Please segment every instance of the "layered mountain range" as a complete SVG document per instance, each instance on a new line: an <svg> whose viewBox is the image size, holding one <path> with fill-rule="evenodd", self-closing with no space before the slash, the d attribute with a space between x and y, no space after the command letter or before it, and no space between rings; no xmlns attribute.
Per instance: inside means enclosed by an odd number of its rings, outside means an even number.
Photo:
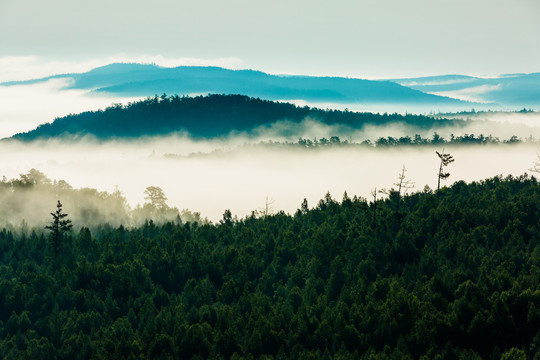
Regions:
<svg viewBox="0 0 540 360"><path fill-rule="evenodd" d="M76 74L64 74L38 79L20 82L9 82L0 84L4 86L38 83L53 79L70 79L66 89L82 89L94 92L126 96L151 96L162 93L183 95L202 94L239 94L273 100L302 100L310 102L328 102L348 104L425 104L455 106L464 105L463 101L442 96L433 95L401 85L393 81L381 81L350 78L282 75L274 75L252 70L232 70L216 67L183 66L172 68L161 67L156 65L126 64L117 63L94 69L88 72Z"/></svg>

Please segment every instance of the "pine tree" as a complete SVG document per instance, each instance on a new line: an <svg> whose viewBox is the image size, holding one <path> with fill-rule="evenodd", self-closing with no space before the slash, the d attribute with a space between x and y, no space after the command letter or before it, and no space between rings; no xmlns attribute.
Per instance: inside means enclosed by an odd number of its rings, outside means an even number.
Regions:
<svg viewBox="0 0 540 360"><path fill-rule="evenodd" d="M441 160L439 169L438 174L437 194L437 198L439 198L440 183L441 179L446 180L450 175L451 174L447 172L443 172L443 167L447 166L454 161L454 158L450 154L444 153L444 148L442 154L436 151L436 153L440 159Z"/></svg>
<svg viewBox="0 0 540 360"><path fill-rule="evenodd" d="M53 216L53 221L51 221L50 225L45 226L45 228L51 231L50 238L51 245L53 249L54 256L54 260L56 260L62 245L61 243L64 233L69 232L72 227L71 220L65 218L69 215L62 212L62 205L59 199L57 205L57 211L49 213Z"/></svg>

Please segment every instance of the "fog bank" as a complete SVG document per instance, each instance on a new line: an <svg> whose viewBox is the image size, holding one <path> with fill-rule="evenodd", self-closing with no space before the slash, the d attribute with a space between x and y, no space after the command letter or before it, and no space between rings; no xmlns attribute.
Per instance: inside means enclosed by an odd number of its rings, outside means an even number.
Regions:
<svg viewBox="0 0 540 360"><path fill-rule="evenodd" d="M160 186L168 198L167 205L197 212L213 221L219 221L225 209L230 209L235 216L243 217L263 208L267 197L273 201L273 211L295 212L305 197L312 208L329 191L335 199L341 200L344 190L351 197L355 195L368 198L372 188L391 188L404 164L407 178L416 183L415 191L423 189L425 185L436 187L439 160L435 152L443 149L430 146L418 146L387 148L373 148L365 146L343 146L312 149L278 146L240 146L245 139L241 137L208 141L196 141L183 136L132 141L96 143L91 141L67 142L56 141L35 143L0 142L0 176L15 178L33 168L42 172L51 179L64 180L75 188L89 187L112 193L117 186L132 208L144 202L144 190L149 186ZM446 149L456 160L447 168L451 175L445 186L460 180L470 181L483 179L497 175L520 175L528 171L536 157L536 144L507 145L509 144L489 145L453 146ZM50 204L49 208L41 210L48 214L55 204Z"/></svg>
<svg viewBox="0 0 540 360"><path fill-rule="evenodd" d="M134 98L105 96L84 90L64 89L72 81L68 79L52 79L42 83L7 86L0 86L0 138L12 136L16 133L28 131L44 123L52 122L57 117L61 117L69 114L105 108L115 102L120 103L126 103L142 97Z"/></svg>

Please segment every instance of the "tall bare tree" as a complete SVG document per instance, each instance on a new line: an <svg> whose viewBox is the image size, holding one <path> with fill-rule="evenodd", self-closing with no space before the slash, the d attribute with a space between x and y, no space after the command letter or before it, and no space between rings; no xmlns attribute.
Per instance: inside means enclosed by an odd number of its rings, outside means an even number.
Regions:
<svg viewBox="0 0 540 360"><path fill-rule="evenodd" d="M535 161L533 163L533 167L529 169L529 171L537 173L540 173L540 151L537 151L537 157Z"/></svg>
<svg viewBox="0 0 540 360"><path fill-rule="evenodd" d="M439 196L440 184L441 180L445 180L450 176L450 172L444 172L443 169L451 163L455 161L452 155L445 153L443 148L442 154L436 151L436 153L440 159L440 166L438 172L438 177L437 194L437 198L439 198Z"/></svg>
<svg viewBox="0 0 540 360"><path fill-rule="evenodd" d="M400 204L402 195L405 195L408 190L414 188L415 184L411 180L406 180L406 174L405 176L406 169L404 164L402 170L398 175L397 181L393 185L397 187L389 190L385 189L378 191L387 195L396 199L395 212L395 229L396 233L399 230L401 221L400 208Z"/></svg>
<svg viewBox="0 0 540 360"><path fill-rule="evenodd" d="M273 211L273 206L275 202L273 199L268 197L268 194L266 197L265 205L264 209L262 209L263 216L265 217L271 215Z"/></svg>
<svg viewBox="0 0 540 360"><path fill-rule="evenodd" d="M397 186L397 195L395 215L396 219L396 232L399 230L401 218L399 212L400 202L403 192L403 196L410 189L414 188L414 183L409 180L406 180L406 174L405 176L406 168L403 164L402 171L398 176L398 181L393 185Z"/></svg>

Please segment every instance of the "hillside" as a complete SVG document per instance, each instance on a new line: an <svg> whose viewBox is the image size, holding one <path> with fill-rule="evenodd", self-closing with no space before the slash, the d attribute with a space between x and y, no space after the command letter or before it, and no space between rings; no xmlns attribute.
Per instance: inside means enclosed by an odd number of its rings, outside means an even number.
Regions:
<svg viewBox="0 0 540 360"><path fill-rule="evenodd" d="M423 129L428 129L463 123L459 120L447 120L418 115L380 114L327 110L305 107L300 107L287 103L273 102L240 95L210 95L194 97L165 96L148 98L145 100L124 105L117 104L102 110L70 115L56 119L51 123L44 124L29 132L14 135L13 139L26 140L43 139L62 136L78 136L91 135L101 139L158 135L163 135L184 131L194 136L209 137L226 135L233 131L248 131L260 126L270 125L280 120L299 122L309 117L327 124L339 124L358 129L367 124L378 125L393 123L402 123Z"/></svg>
<svg viewBox="0 0 540 360"><path fill-rule="evenodd" d="M220 224L168 223L157 227L152 221L138 228L112 227L106 224L94 231L82 227L64 238L58 260L51 259L51 246L43 232L0 230L0 352L3 358L111 359L124 358L220 358L280 359L296 358L353 359L537 359L540 352L540 225L540 186L536 180L525 176L515 179L498 177L475 183L458 182L442 191L439 198L429 190L402 197L400 210L396 213L396 194L374 203L344 195L342 201L335 201L329 194L311 209L305 202L294 215L278 214L234 220L226 210ZM396 228L396 216L402 221Z"/></svg>
<svg viewBox="0 0 540 360"><path fill-rule="evenodd" d="M79 74L64 74L30 81L5 83L0 85L7 86L19 84L33 84L52 79L70 78L68 89L83 89L103 93L126 96L151 96L164 93L175 94L207 94L211 93L228 94L241 94L273 100L301 100L313 102L326 102L352 104L429 104L430 106L457 105L466 106L467 102L428 94L388 81L378 81L348 78L287 75L288 76L272 75L252 70L231 70L215 67L182 66L173 68L168 68L152 65L130 64L112 64Z"/></svg>

